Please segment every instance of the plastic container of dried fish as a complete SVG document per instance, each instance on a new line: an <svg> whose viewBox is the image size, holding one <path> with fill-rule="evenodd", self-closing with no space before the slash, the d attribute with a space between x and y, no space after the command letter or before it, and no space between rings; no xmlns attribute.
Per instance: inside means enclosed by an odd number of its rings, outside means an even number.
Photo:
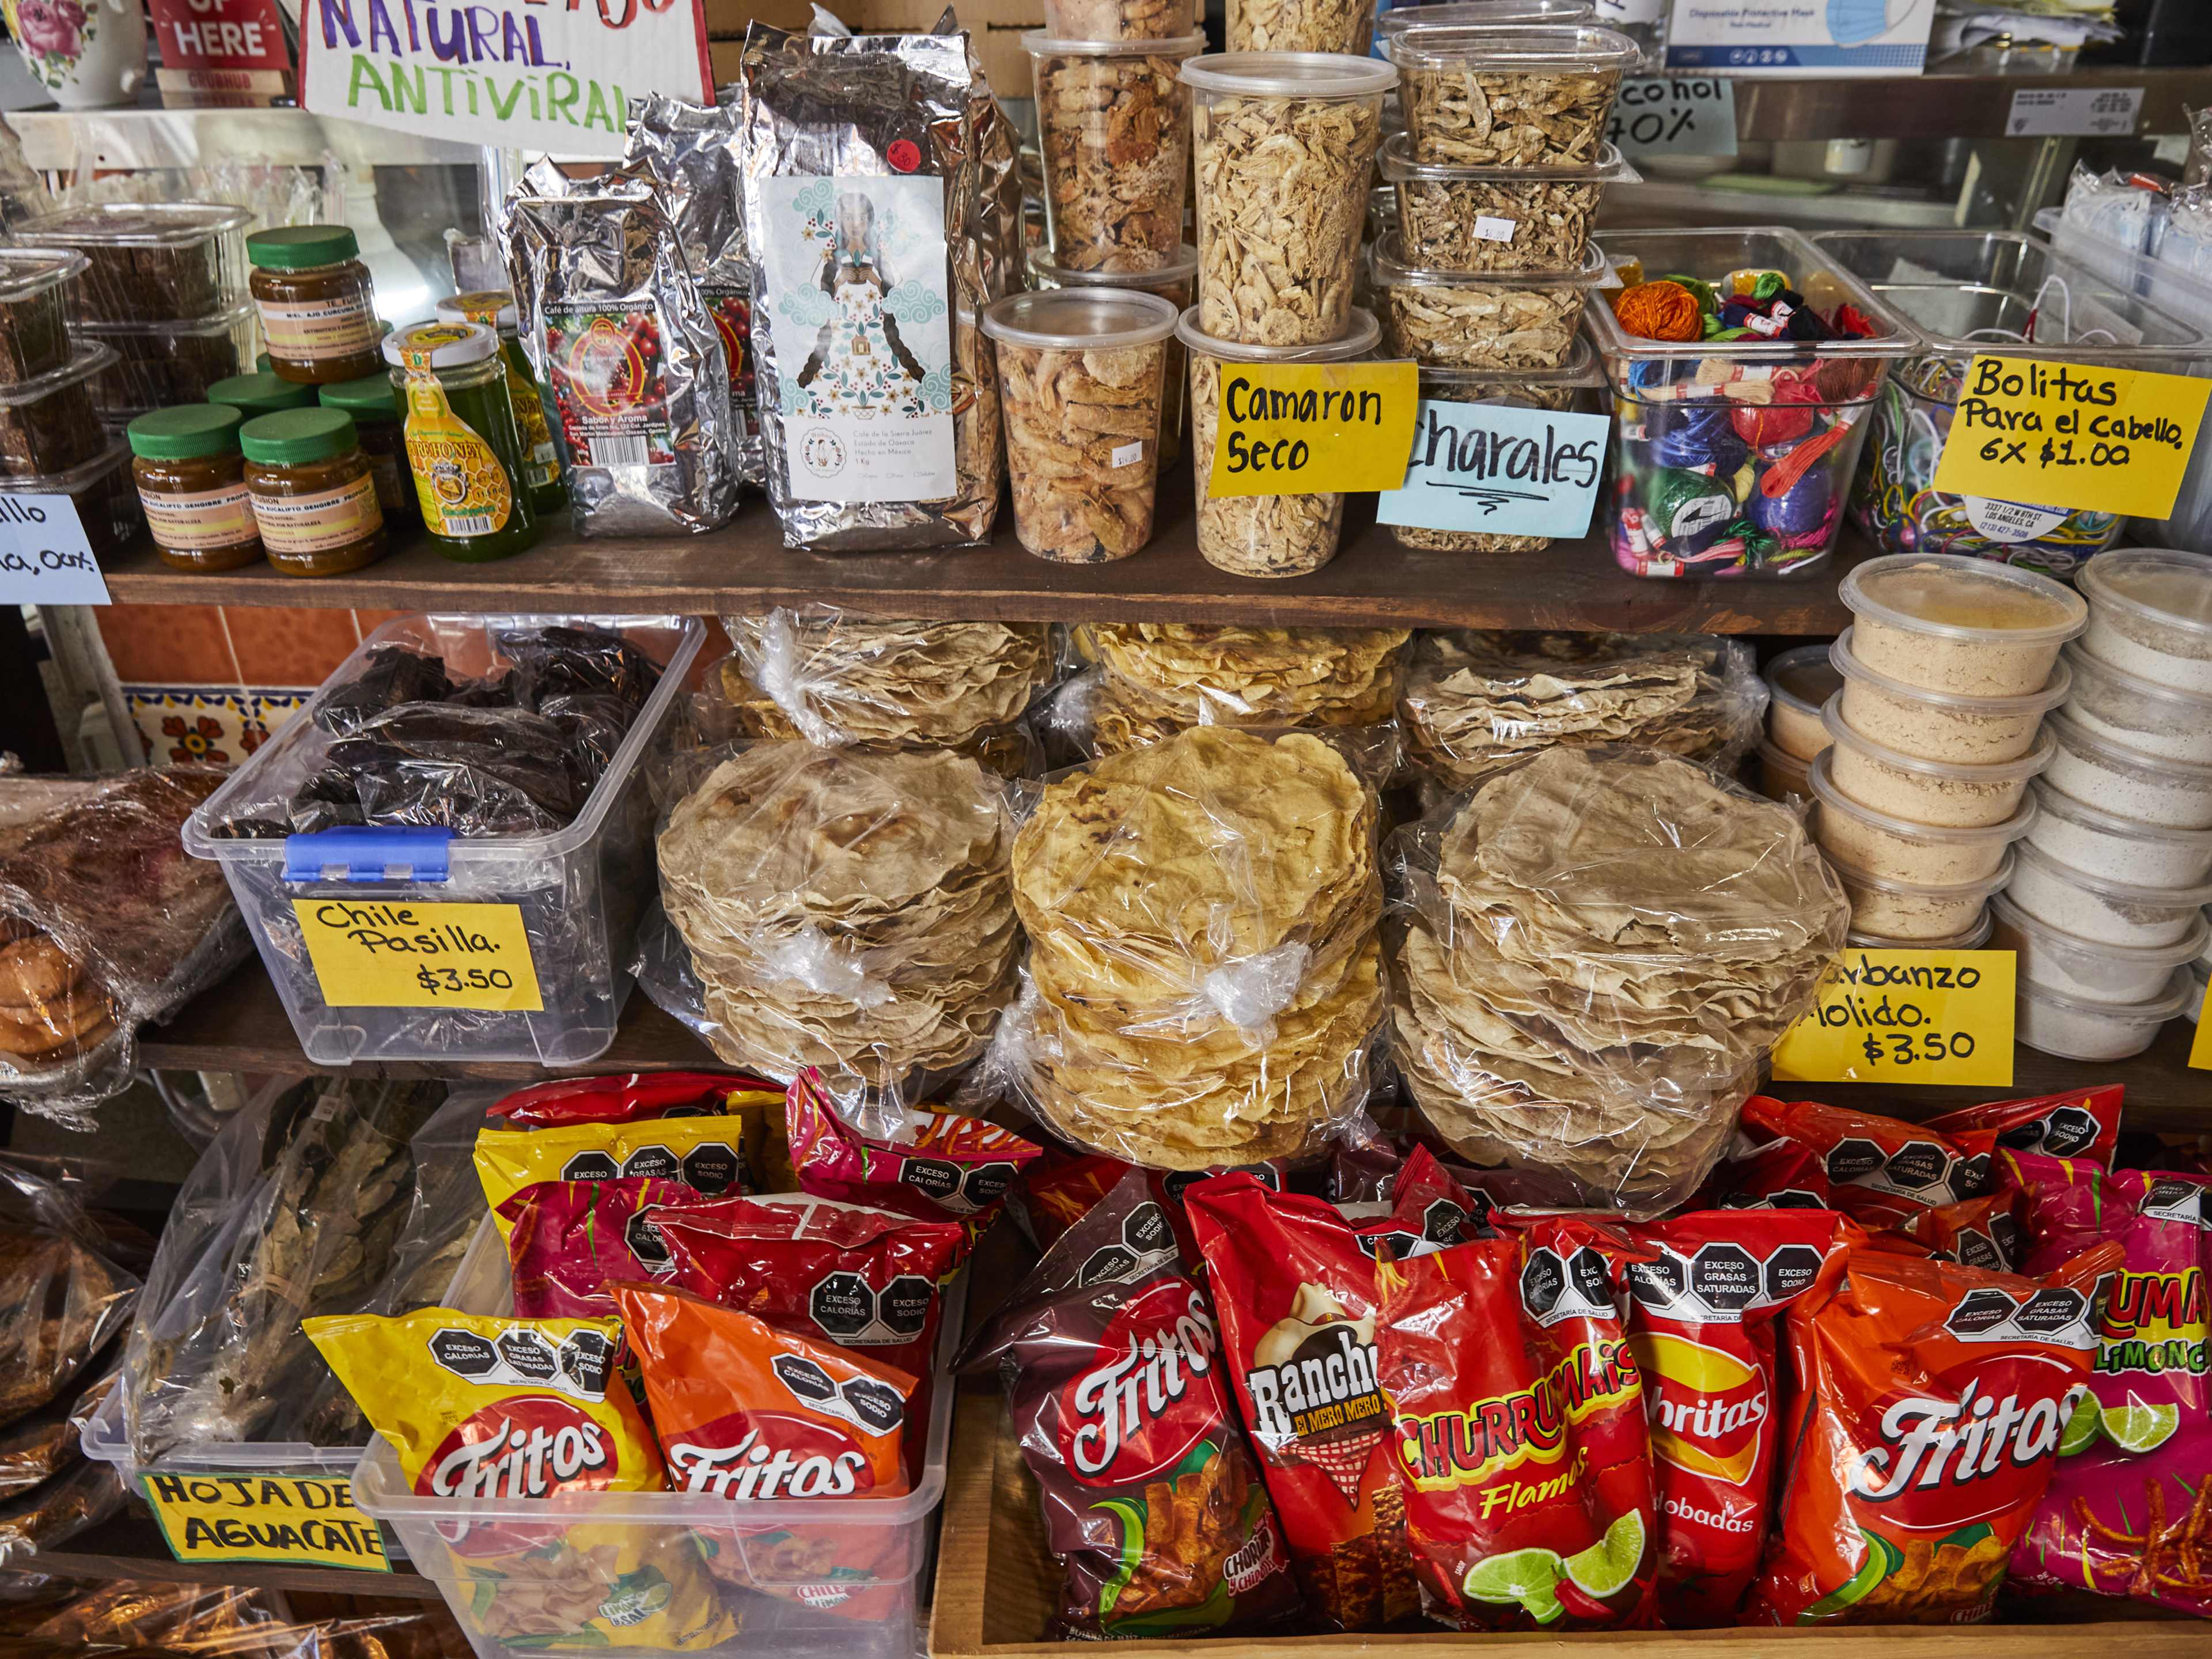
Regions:
<svg viewBox="0 0 2212 1659"><path fill-rule="evenodd" d="M183 843L194 856L220 861L308 1060L323 1066L368 1061L513 1060L570 1066L592 1060L611 1045L632 981L627 964L642 896L653 886L653 807L641 766L656 736L671 719L704 634L700 619L676 615L408 615L384 623L363 641L294 719L187 820ZM547 835L465 837L431 830L361 857L319 836L234 839L217 831L260 803L287 801L323 766L331 741L317 720L335 690L362 677L371 652L396 644L443 659L454 673L477 677L506 662L496 640L508 629L562 624L613 630L661 667L662 675L574 819ZM418 927L520 924L541 1004L532 1009L518 980L507 988L477 983L458 993L427 986L417 1003L332 1001L307 951L304 917L344 916L343 906L362 914L362 926L410 933ZM442 904L492 907L486 910L399 921L394 912Z"/></svg>
<svg viewBox="0 0 2212 1659"><path fill-rule="evenodd" d="M1401 99L1414 159L1425 162L1486 166L1541 166L1590 161L1597 155L1621 77L1640 64L1644 50L1636 41L1613 30L1581 24L1538 24L1503 27L1431 25L1417 19L1384 41L1384 53L1401 73Z"/></svg>
<svg viewBox="0 0 2212 1659"><path fill-rule="evenodd" d="M479 1595L483 1582L471 1572L466 1540L472 1529L529 1530L573 1580L593 1550L619 1540L647 1559L672 1554L712 1562L715 1581L744 1612L741 1634L713 1648L683 1650L684 1659L703 1655L775 1655L776 1659L907 1659L922 1650L928 1614L921 1584L934 1545L933 1515L944 1492L952 1406L957 1394L949 1372L962 1329L968 1282L963 1273L945 1291L939 1365L921 1472L908 1493L887 1498L732 1500L696 1492L569 1492L550 1498L447 1499L411 1492L391 1447L380 1438L359 1459L352 1493L362 1510L398 1533L418 1572L438 1585L480 1659L511 1659L515 1651L487 1626L498 1598ZM512 1285L505 1244L487 1217L448 1290L444 1305L470 1313L512 1313ZM873 1577L806 1575L808 1559L872 1561ZM862 1595L869 1598L869 1617L834 1609ZM636 1659L677 1653L665 1647L624 1647ZM575 1547L567 1546L571 1527L586 1534Z"/></svg>
<svg viewBox="0 0 2212 1659"><path fill-rule="evenodd" d="M1579 264L1571 270L1480 272L1421 268L1404 263L1401 256L1402 228L1376 245L1371 252L1371 276L1388 351L1434 368L1499 370L1548 369L1561 367L1572 356L1589 295L1610 279L1610 267L1595 245L1584 248Z"/></svg>
<svg viewBox="0 0 2212 1659"><path fill-rule="evenodd" d="M1380 171L1395 194L1395 219L1407 258L1424 265L1447 269L1504 271L1569 268L1583 258L1607 185L1640 182L1641 176L1611 143L1601 144L1590 162L1534 167L1455 166L1419 162L1413 155L1410 135L1398 132L1385 139L1379 158Z"/></svg>

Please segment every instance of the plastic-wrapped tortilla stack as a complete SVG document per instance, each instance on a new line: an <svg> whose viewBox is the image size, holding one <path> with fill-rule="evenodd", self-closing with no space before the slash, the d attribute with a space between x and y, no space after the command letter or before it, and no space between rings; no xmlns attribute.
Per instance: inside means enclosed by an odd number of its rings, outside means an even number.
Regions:
<svg viewBox="0 0 2212 1659"><path fill-rule="evenodd" d="M1012 824L1001 785L969 758L944 750L870 751L769 742L726 760L675 807L658 841L663 901L669 919L688 944L712 1024L708 1037L721 1060L787 1078L811 1065L877 1086L960 1065L980 1052L1014 988L1018 943L1006 863Z"/></svg>
<svg viewBox="0 0 2212 1659"><path fill-rule="evenodd" d="M1003 1026L994 1058L1006 1079L1063 1135L1103 1152L1152 1167L1197 1169L1295 1154L1316 1143L1365 1096L1370 1042L1383 1012L1375 926L1381 911L1374 797L1332 746L1304 733L1267 737L1221 726L1199 726L1154 746L1109 757L1054 781L1013 843L1014 901L1031 943L1029 984Z"/></svg>
<svg viewBox="0 0 2212 1659"><path fill-rule="evenodd" d="M1393 838L1405 928L1396 952L1394 1054L1430 1122L1470 1161L1549 1169L1571 1181L1582 1202L1652 1214L1686 1198L1719 1155L1768 1048L1808 1006L1828 963L1844 943L1849 905L1796 816L1686 762L1646 750L1553 748Z"/></svg>
<svg viewBox="0 0 2212 1659"><path fill-rule="evenodd" d="M1532 754L1558 745L1631 744L1705 762L1724 771L1759 741L1767 694L1746 645L1711 635L1452 630L1421 636L1399 706L1407 755L1425 774L1449 789L1466 789Z"/></svg>

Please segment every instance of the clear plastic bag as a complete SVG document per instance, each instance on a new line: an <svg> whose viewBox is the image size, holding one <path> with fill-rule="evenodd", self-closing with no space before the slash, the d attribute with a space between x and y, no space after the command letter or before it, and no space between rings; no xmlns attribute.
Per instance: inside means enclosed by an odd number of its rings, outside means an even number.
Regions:
<svg viewBox="0 0 2212 1659"><path fill-rule="evenodd" d="M1551 1170L1574 1182L1583 1203L1649 1217L1686 1199L1718 1158L1772 1044L1806 1009L1845 939L1850 906L1796 816L1685 761L1640 749L1549 750L1392 836L1394 1058L1428 1121L1469 1161Z"/></svg>
<svg viewBox="0 0 2212 1659"><path fill-rule="evenodd" d="M1048 752L1063 764L1078 763L1165 741L1190 727L1177 720L1109 669L1094 666L1061 683L1046 706L1040 722ZM1293 730L1307 731L1337 750L1360 777L1377 790L1389 787L1401 767L1400 736L1395 719L1388 717L1377 724L1301 726L1276 720L1208 720L1198 723L1225 725L1266 737Z"/></svg>
<svg viewBox="0 0 2212 1659"><path fill-rule="evenodd" d="M0 1424L15 1422L65 1398L82 1370L130 1322L139 1297L140 1280L113 1261L107 1243L78 1203L59 1183L0 1159Z"/></svg>
<svg viewBox="0 0 2212 1659"><path fill-rule="evenodd" d="M111 1369L80 1389L74 1383L48 1404L0 1430L0 1502L13 1501L70 1468L81 1459L82 1429L118 1381L118 1371Z"/></svg>
<svg viewBox="0 0 2212 1659"><path fill-rule="evenodd" d="M52 1548L123 1512L131 1496L115 1468L104 1463L82 1460L27 1494L0 1506L0 1574L12 1576L32 1565L41 1551Z"/></svg>

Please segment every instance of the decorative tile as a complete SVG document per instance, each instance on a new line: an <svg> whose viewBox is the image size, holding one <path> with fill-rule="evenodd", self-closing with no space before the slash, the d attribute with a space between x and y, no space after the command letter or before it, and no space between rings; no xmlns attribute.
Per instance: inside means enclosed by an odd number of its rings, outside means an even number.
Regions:
<svg viewBox="0 0 2212 1659"><path fill-rule="evenodd" d="M251 732L248 701L240 694L220 687L126 685L122 686L125 703L138 732L148 761L155 765L191 763L231 767L239 764L266 739L266 731Z"/></svg>
<svg viewBox="0 0 2212 1659"><path fill-rule="evenodd" d="M249 689L244 699L246 711L244 741L250 754L277 732L304 708L313 692L308 690L282 690Z"/></svg>
<svg viewBox="0 0 2212 1659"><path fill-rule="evenodd" d="M225 607L222 613L238 669L239 681L245 688L314 686L329 678L360 641L353 614L349 610L273 607Z"/></svg>

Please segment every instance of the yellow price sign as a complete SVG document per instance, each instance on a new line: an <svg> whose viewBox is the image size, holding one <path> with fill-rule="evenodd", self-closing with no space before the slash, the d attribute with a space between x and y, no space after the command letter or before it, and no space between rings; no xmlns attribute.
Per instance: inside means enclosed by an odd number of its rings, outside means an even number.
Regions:
<svg viewBox="0 0 2212 1659"><path fill-rule="evenodd" d="M293 905L324 1000L331 1007L431 1007L499 1012L542 1012L544 1006L520 908L514 904L399 902L295 898Z"/></svg>
<svg viewBox="0 0 2212 1659"><path fill-rule="evenodd" d="M1772 1054L1772 1072L1777 1081L1898 1083L2009 1087L2014 1077L2015 957L2009 951L1850 949L1824 982L1814 1007L1786 1032Z"/></svg>
<svg viewBox="0 0 2212 1659"><path fill-rule="evenodd" d="M1413 362L1383 362L1255 364L1224 360L1219 364L1216 438L1207 491L1219 497L1396 489L1404 483L1419 396L1418 369Z"/></svg>
<svg viewBox="0 0 2212 1659"><path fill-rule="evenodd" d="M2189 1067L2212 1070L2212 985L2208 985L2206 994L2199 1011L2195 1033L2187 1062Z"/></svg>
<svg viewBox="0 0 2212 1659"><path fill-rule="evenodd" d="M148 1474L142 1478L146 1499L177 1560L186 1563L256 1562L342 1567L372 1572L391 1571L377 1523L354 1505L349 1480L273 1475Z"/></svg>
<svg viewBox="0 0 2212 1659"><path fill-rule="evenodd" d="M2212 381L2184 375L1977 355L1966 372L1954 419L1932 481L1937 490L2044 507L2161 519L2170 515L2201 424Z"/></svg>

